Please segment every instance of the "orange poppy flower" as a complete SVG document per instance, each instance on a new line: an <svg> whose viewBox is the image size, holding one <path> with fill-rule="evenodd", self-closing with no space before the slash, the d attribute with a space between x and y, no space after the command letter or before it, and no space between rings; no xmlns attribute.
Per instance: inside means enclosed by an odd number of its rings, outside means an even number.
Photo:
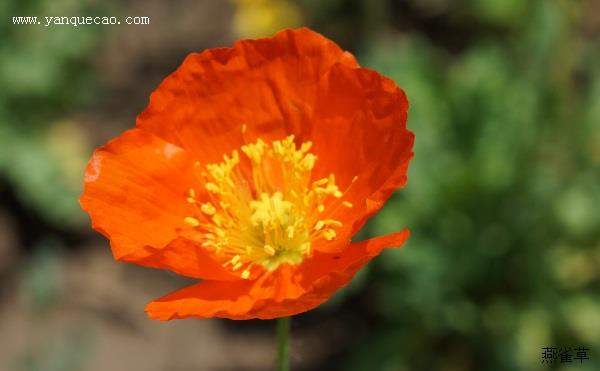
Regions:
<svg viewBox="0 0 600 371"><path fill-rule="evenodd" d="M180 67L159 85L145 111L138 116L136 126L95 151L85 172L85 188L79 203L91 216L93 228L108 237L116 260L173 271L202 281L151 302L146 309L151 318L163 320L188 317L219 317L239 319L284 317L306 311L323 303L383 248L401 246L408 236L408 230L352 244L352 237L396 189L404 185L415 136L406 129L408 103L405 94L391 80L358 65L353 56L319 34L306 29L284 30L271 38L237 41L232 48L216 48L188 56Z"/></svg>

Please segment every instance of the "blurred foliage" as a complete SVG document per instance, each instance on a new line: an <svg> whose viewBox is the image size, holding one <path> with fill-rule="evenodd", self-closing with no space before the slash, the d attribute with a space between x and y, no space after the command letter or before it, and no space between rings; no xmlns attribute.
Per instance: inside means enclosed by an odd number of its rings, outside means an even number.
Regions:
<svg viewBox="0 0 600 371"><path fill-rule="evenodd" d="M44 1L4 1L0 6L0 15L5 21L0 24L0 34L2 38L0 45L0 114L0 179L12 186L22 202L49 222L61 226L72 226L84 220L76 201L81 189L82 170L91 150L82 127L68 117L84 107L93 99L96 91L92 65L94 48L101 31L101 26L71 27L13 26L11 22L12 16L38 15L39 16L68 14L87 15L102 14L101 10L107 8L97 3L81 2L73 0Z"/></svg>

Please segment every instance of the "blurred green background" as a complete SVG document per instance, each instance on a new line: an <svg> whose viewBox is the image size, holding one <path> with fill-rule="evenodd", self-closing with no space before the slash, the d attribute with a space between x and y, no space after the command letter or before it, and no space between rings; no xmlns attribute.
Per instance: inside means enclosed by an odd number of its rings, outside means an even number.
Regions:
<svg viewBox="0 0 600 371"><path fill-rule="evenodd" d="M191 52L229 44L237 38L267 36L284 27L308 25L355 53L360 63L393 78L407 93L410 101L409 128L416 133L415 156L409 171L409 182L366 227L360 237L383 234L408 226L413 234L403 249L385 252L324 307L294 318L292 352L293 370L579 370L600 370L600 0L199 0L129 0L125 1L7 0L0 5L0 369L13 371L122 370L265 370L274 368L274 323L260 321L191 320L162 323L149 321L142 310L146 302L189 281L168 273L113 262L106 240L89 229L89 221L77 204L84 166L94 148L132 125L154 87ZM12 16L62 16L149 16L150 25L80 26L12 25ZM542 347L587 347L590 360L542 365Z"/></svg>

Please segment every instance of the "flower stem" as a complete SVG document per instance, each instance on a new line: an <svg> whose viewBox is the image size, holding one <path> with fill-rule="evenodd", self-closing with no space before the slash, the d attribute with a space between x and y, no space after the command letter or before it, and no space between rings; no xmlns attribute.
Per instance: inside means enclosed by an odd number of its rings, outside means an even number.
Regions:
<svg viewBox="0 0 600 371"><path fill-rule="evenodd" d="M290 317L282 317L277 320L277 371L289 371L289 347L288 347L290 328Z"/></svg>

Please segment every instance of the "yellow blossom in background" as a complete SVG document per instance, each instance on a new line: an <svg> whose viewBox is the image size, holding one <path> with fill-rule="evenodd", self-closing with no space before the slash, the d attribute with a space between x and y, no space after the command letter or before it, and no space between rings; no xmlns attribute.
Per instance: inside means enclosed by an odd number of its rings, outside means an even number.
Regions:
<svg viewBox="0 0 600 371"><path fill-rule="evenodd" d="M237 38L256 38L269 36L284 28L293 28L302 25L302 16L300 8L295 4L286 0L231 0L235 5L235 12L232 24L232 31Z"/></svg>

